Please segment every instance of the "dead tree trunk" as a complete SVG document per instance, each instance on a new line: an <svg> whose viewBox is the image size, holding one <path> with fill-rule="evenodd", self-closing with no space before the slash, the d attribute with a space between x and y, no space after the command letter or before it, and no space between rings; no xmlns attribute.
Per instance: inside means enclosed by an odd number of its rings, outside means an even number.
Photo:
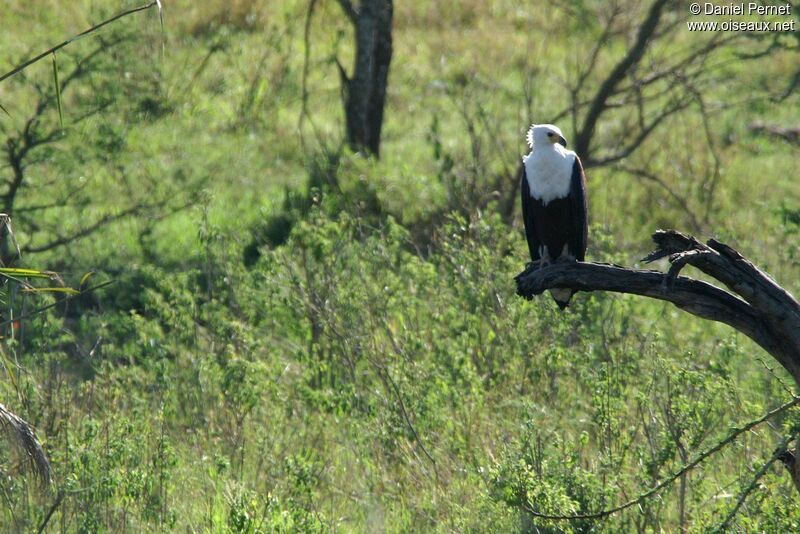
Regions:
<svg viewBox="0 0 800 534"><path fill-rule="evenodd" d="M393 0L362 0L357 8L348 0L339 0L340 4L355 28L356 52L353 74L349 76L339 67L343 91L346 120L346 136L348 145L354 150L377 156L380 152L380 142L389 70L392 54L392 30Z"/></svg>
<svg viewBox="0 0 800 534"><path fill-rule="evenodd" d="M704 244L696 239L673 230L656 231L653 238L659 248L644 259L647 263L666 257L672 264L668 272L633 269L605 264L574 262L556 263L540 269L534 264L516 276L517 294L530 299L548 289L562 287L585 291L600 290L634 294L671 302L683 310L702 318L728 324L751 338L778 361L800 386L800 303L788 292L734 249L713 239ZM707 282L678 275L684 265L691 265L727 286L727 291Z"/></svg>

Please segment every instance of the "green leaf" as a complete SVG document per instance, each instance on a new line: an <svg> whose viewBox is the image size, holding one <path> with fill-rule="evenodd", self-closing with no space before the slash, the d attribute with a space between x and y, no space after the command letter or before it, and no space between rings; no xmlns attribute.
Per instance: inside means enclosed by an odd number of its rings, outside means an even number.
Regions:
<svg viewBox="0 0 800 534"><path fill-rule="evenodd" d="M60 126L63 130L63 123L62 102L60 86L59 81L57 64L55 51L52 54L53 73L56 92L57 105L59 116Z"/></svg>
<svg viewBox="0 0 800 534"><path fill-rule="evenodd" d="M90 277L94 274L95 274L95 271L90 271L86 273L85 273L81 279L79 283L79 287L82 289L84 288L86 283Z"/></svg>
<svg viewBox="0 0 800 534"><path fill-rule="evenodd" d="M30 287L22 289L23 292L32 293L42 293L46 292L59 293L65 293L71 295L79 295L81 292L73 288L65 287Z"/></svg>
<svg viewBox="0 0 800 534"><path fill-rule="evenodd" d="M41 271L32 269L16 268L0 268L0 275L4 275L8 277L16 277L39 278L52 278L52 273L45 271Z"/></svg>

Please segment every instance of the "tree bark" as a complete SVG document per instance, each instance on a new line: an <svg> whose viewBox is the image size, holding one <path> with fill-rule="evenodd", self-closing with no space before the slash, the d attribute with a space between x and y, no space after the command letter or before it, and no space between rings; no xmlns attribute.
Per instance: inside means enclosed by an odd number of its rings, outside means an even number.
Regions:
<svg viewBox="0 0 800 534"><path fill-rule="evenodd" d="M393 0L362 0L357 9L347 0L339 0L340 4L355 27L356 53L353 75L349 78L340 67L344 98L344 107L346 118L346 136L348 145L354 150L378 157L380 153L380 144L389 70L392 54L392 30Z"/></svg>
<svg viewBox="0 0 800 534"><path fill-rule="evenodd" d="M529 299L551 288L570 288L582 291L600 290L634 294L671 302L678 307L698 317L727 324L751 338L778 361L800 386L800 303L788 292L734 249L713 239L704 244L696 239L673 230L656 231L653 236L658 248L643 260L648 262L667 257L671 265L668 272L625 268L607 264L576 262L558 262L542 268L533 263L515 278L519 295ZM679 275L680 270L688 263L724 285L726 290L707 282Z"/></svg>

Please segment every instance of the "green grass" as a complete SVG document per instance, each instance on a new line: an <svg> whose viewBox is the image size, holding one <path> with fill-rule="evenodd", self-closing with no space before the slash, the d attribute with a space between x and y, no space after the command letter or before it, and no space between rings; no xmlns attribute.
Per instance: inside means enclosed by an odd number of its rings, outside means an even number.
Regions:
<svg viewBox="0 0 800 534"><path fill-rule="evenodd" d="M305 2L165 2L165 35L154 12L129 17L101 36L129 35L130 41L112 50L92 79L62 91L65 135L26 169L30 184L19 193L19 207L59 202L83 183L81 207L61 206L15 222L16 239L35 246L139 200L165 199L167 206L140 211L65 246L22 258L22 266L58 269L73 286L89 268L114 285L24 322L21 339L3 338L2 351L21 368L0 386L0 401L34 424L54 467L54 492L42 494L20 468L15 450L0 450L3 494L0 531L36 530L61 489L66 493L47 526L50 532L394 532L679 531L679 486L609 519L557 525L529 518L518 505L524 499L549 513L589 512L633 498L742 424L787 400L786 376L757 345L723 325L703 322L660 302L611 294L578 295L571 313L559 314L548 297L526 302L514 296L513 278L527 259L520 221L501 223L494 201L477 208L456 201L491 194L490 179L513 170L524 151L524 129L570 104L566 86L600 33L595 2L578 3L573 17L559 3L535 8L512 2L399 2L395 7L395 44L380 162L342 151L338 166L326 167L326 150L338 153L344 129L334 52L348 69L353 57L350 29L335 2L319 2L311 27L308 120L300 124ZM797 147L747 130L755 120L789 126L800 122L796 94L781 105L762 96L779 91L796 69L796 52L784 51L753 63L733 61L734 50L723 50L719 70L702 89L722 170L706 217L706 179L714 168L696 107L668 121L625 163L648 166L686 205L677 202L658 186L609 167L590 169L591 259L633 265L650 250L649 234L659 227L691 228L685 207L700 220L702 232L733 244L795 294L800 292L795 226L780 211L799 209L796 181ZM717 526L783 436L796 430L796 411L742 437L688 477L685 501L689 530L702 531ZM134 2L12 3L4 7L1 70ZM741 531L796 531L800 517L791 481L781 467L770 469L734 522ZM52 67L47 61L0 85L5 139L31 115L37 96L33 82L52 91ZM245 268L242 255L263 223L283 210L287 189L299 197L289 241ZM648 68L697 44L688 31L652 50ZM91 35L59 54L59 79L99 41ZM627 118L614 112L599 124L601 147L614 148ZM598 73L606 72L624 52L624 38L612 42L597 59ZM618 22L631 38L645 6L631 1ZM30 308L48 303L47 297L14 296L9 287L2 305ZM96 94L114 96L104 112L77 122ZM337 180L341 193L307 188L312 173ZM455 164L449 171L434 155L436 138ZM57 126L60 116L54 101L41 121ZM525 108L524 84L531 75L532 117Z"/></svg>

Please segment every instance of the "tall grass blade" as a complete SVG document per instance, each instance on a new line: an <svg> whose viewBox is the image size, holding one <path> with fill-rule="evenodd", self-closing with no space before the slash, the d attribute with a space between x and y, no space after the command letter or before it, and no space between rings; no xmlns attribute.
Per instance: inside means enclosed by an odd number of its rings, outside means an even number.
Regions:
<svg viewBox="0 0 800 534"><path fill-rule="evenodd" d="M54 51L52 54L53 74L56 93L56 97L58 112L59 116L60 126L63 130L63 123L62 102L60 86L59 81L57 63L56 58L56 54Z"/></svg>
<svg viewBox="0 0 800 534"><path fill-rule="evenodd" d="M54 275L52 272L42 271L33 269L17 268L0 268L0 275L3 275L7 277L41 278L50 278Z"/></svg>
<svg viewBox="0 0 800 534"><path fill-rule="evenodd" d="M27 293L65 293L71 295L80 295L80 291L73 288L67 287L26 287L21 290Z"/></svg>

